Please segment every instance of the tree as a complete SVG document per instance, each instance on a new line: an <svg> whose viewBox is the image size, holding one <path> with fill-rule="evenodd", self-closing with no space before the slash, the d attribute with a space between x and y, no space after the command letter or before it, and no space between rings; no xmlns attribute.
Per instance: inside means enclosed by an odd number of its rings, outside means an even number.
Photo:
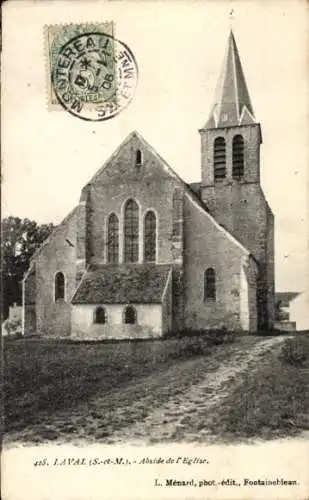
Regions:
<svg viewBox="0 0 309 500"><path fill-rule="evenodd" d="M38 248L51 233L54 228L53 224L47 224L39 225L34 221L27 219L21 219L17 217L10 216L2 220L1 256L2 254L2 284L3 306L3 316L7 317L9 306L15 302L21 304L22 294L22 288L21 284L25 271L29 268L30 259Z"/></svg>

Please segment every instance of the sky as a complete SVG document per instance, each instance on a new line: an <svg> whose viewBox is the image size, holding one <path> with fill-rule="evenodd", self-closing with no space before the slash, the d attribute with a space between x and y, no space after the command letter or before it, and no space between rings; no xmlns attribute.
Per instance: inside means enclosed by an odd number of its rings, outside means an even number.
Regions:
<svg viewBox="0 0 309 500"><path fill-rule="evenodd" d="M238 48L256 118L261 123L263 140L261 151L261 184L275 216L276 290L302 290L308 287L309 275L308 219L309 209L308 140L309 124L308 89L309 71L308 62L309 20L307 2L303 0L233 1L143 1L60 1L29 2L25 0L12 0L3 5L2 112L2 216L12 215L34 219L39 223L52 222L58 224L78 202L81 189L131 131L137 130L187 183L201 180L199 130L206 122L212 106L215 89L222 65L231 23ZM48 104L49 61L43 34L45 24L53 24L114 21L117 38L127 44L135 55L139 70L139 79L135 95L130 105L113 119L99 122L85 122L62 110L50 110ZM232 22L228 16L232 8L234 12Z"/></svg>

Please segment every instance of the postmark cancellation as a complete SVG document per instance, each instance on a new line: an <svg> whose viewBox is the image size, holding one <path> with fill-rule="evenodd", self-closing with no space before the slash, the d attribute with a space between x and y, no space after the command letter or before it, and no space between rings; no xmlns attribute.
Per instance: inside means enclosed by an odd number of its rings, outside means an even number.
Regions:
<svg viewBox="0 0 309 500"><path fill-rule="evenodd" d="M138 79L138 67L133 53L127 45L115 37L115 27L113 22L106 23L55 25L48 25L44 27L46 53L48 64L47 72L48 82L48 109L64 109L73 115L85 120L95 121L106 120L115 116L125 108L131 101L134 95Z"/></svg>

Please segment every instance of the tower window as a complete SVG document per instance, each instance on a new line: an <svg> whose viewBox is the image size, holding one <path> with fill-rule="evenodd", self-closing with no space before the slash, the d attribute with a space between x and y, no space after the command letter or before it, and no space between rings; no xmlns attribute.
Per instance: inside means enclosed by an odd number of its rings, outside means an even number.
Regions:
<svg viewBox="0 0 309 500"><path fill-rule="evenodd" d="M131 199L126 202L124 213L124 261L129 263L138 262L139 244L139 211L137 203Z"/></svg>
<svg viewBox="0 0 309 500"><path fill-rule="evenodd" d="M214 142L214 152L213 156L214 168L214 179L216 180L225 178L226 174L226 146L225 139L222 137L217 137Z"/></svg>
<svg viewBox="0 0 309 500"><path fill-rule="evenodd" d="M136 159L135 163L136 167L141 167L142 163L142 154L141 150L138 149L136 152Z"/></svg>
<svg viewBox="0 0 309 500"><path fill-rule="evenodd" d="M135 308L131 306L128 306L127 308L126 306L124 318L125 324L136 324L137 322L137 313Z"/></svg>
<svg viewBox="0 0 309 500"><path fill-rule="evenodd" d="M211 300L216 300L216 277L215 270L212 268L207 268L204 274L204 301Z"/></svg>
<svg viewBox="0 0 309 500"><path fill-rule="evenodd" d="M94 313L94 323L103 324L107 323L107 318L106 313L104 308L100 306L101 307L97 307Z"/></svg>
<svg viewBox="0 0 309 500"><path fill-rule="evenodd" d="M156 214L152 211L148 211L145 217L144 222L144 262L155 262L156 258Z"/></svg>
<svg viewBox="0 0 309 500"><path fill-rule="evenodd" d="M107 255L107 259L108 263L114 263L114 264L118 263L119 257L119 223L117 215L113 213L109 216L108 223L108 227L107 246L108 250Z"/></svg>
<svg viewBox="0 0 309 500"><path fill-rule="evenodd" d="M64 300L65 298L65 278L63 273L62 272L58 272L55 276L55 302L59 300Z"/></svg>
<svg viewBox="0 0 309 500"><path fill-rule="evenodd" d="M232 169L232 177L238 179L244 176L244 140L242 136L240 135L236 135L233 139L232 160L233 160Z"/></svg>

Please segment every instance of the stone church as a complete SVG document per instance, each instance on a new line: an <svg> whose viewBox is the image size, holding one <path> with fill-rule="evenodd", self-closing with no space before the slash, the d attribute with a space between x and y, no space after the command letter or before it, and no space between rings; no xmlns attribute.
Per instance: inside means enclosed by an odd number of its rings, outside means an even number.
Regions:
<svg viewBox="0 0 309 500"><path fill-rule="evenodd" d="M229 35L227 51L212 110L206 123L199 131L201 139L201 181L190 184L185 183L154 149L136 131L130 134L82 190L79 203L54 231L33 256L23 282L23 334L92 339L157 337L174 331L225 328L252 332L272 327L274 312L274 216L265 198L260 182L260 146L262 142L261 128L255 117L233 32Z"/></svg>

